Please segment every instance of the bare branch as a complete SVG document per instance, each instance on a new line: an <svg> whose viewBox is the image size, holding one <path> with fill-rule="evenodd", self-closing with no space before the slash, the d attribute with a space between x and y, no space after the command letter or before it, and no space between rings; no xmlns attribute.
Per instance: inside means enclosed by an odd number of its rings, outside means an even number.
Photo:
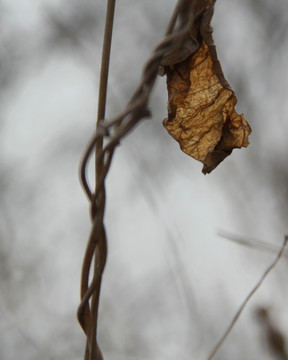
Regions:
<svg viewBox="0 0 288 360"><path fill-rule="evenodd" d="M267 276L273 269L275 267L282 256L288 241L288 236L285 236L284 242L276 258L273 262L267 269L262 276L255 286L248 295L244 301L235 315L231 323L224 334L218 342L213 350L210 354L207 360L211 360L213 358L220 348L232 330L234 326L238 320L242 312L246 306L249 301L259 288L260 287Z"/></svg>

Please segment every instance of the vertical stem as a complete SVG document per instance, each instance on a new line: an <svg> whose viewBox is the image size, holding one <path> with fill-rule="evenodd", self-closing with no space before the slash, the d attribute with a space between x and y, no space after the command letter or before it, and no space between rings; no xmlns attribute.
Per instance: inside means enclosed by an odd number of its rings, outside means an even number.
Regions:
<svg viewBox="0 0 288 360"><path fill-rule="evenodd" d="M105 28L103 44L102 53L101 67L100 78L99 92L98 107L98 111L97 122L105 117L106 101L107 89L109 66L110 58L111 44L113 28L115 5L116 0L107 0L107 7Z"/></svg>
<svg viewBox="0 0 288 360"><path fill-rule="evenodd" d="M94 274L97 278L97 285L92 296L91 303L92 322L89 333L89 349L88 360L103 360L102 355L97 343L97 334L98 312L102 273L105 265L107 249L106 248L106 237L103 222L100 232L98 227L96 236L98 237L94 251ZM105 118L107 91L109 67L114 17L115 7L116 0L107 0L107 4L105 28L104 34L101 65L98 104L98 111L96 125L96 132L99 121ZM103 171L103 157L96 156L103 150L103 139L102 137L96 142L95 151L95 197L92 204L92 215L94 217L101 215L100 208L104 211L105 203L105 185L103 184L98 192L96 194L97 185ZM93 212L94 205L95 207Z"/></svg>
<svg viewBox="0 0 288 360"><path fill-rule="evenodd" d="M111 47L113 27L115 7L116 0L107 0L106 18L102 52L101 66L100 77L99 92L98 103L98 111L96 125L96 131L97 129L97 125L99 121L105 118L108 78L110 59ZM95 151L95 170L96 172L95 177L97 183L97 174L101 173L101 170L103 166L103 159L97 159L96 155L102 150L103 146L103 140L102 138L97 141ZM96 183L95 188L96 190Z"/></svg>

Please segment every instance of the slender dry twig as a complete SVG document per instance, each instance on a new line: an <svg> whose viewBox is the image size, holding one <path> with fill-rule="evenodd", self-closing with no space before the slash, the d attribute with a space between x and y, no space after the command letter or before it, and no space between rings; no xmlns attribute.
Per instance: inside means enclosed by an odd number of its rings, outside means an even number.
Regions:
<svg viewBox="0 0 288 360"><path fill-rule="evenodd" d="M107 12L105 28L104 35L102 55L101 65L100 80L99 90L98 109L97 122L105 118L106 100L107 92L108 78L110 59L111 46L112 38L113 27L115 7L116 0L108 0L107 5Z"/></svg>
<svg viewBox="0 0 288 360"><path fill-rule="evenodd" d="M241 245L259 250L261 250L273 252L277 252L279 251L279 247L270 243L262 241L257 239L251 238L244 238L226 231L220 230L222 231L218 231L217 235L223 238L231 241ZM284 257L288 257L288 249L285 249L285 250L282 256Z"/></svg>
<svg viewBox="0 0 288 360"><path fill-rule="evenodd" d="M85 355L85 360L102 359L103 357L97 343L97 327L99 300L101 283L101 275L105 265L107 254L106 236L104 226L99 228L98 237L98 241L92 241L90 237L85 256L82 269L81 288L81 293L82 303L85 298L85 307L78 310L78 319L79 317L79 311L83 314L82 323L80 322L87 336ZM107 5L106 19L103 44L99 89L98 110L96 125L96 130L100 120L104 119L105 115L108 79L111 46L115 7L116 0L108 0ZM103 138L100 138L95 147L95 194L100 175L103 167L103 161L97 157L97 153L103 150ZM94 276L92 282L95 286L88 291L89 273L93 257L94 255ZM92 204L91 211L92 219L95 215L95 206L93 210L93 197L91 192L87 186L87 182L85 181L86 186L85 190ZM102 195L102 199L105 199L105 184L101 180L102 186L101 191ZM81 177L85 179L85 169L83 173L81 170ZM91 311L89 308L89 299L91 296ZM90 146L89 153L94 149Z"/></svg>
<svg viewBox="0 0 288 360"><path fill-rule="evenodd" d="M81 164L81 181L85 192L90 202L92 226L82 266L81 285L81 301L77 313L79 322L87 337L85 356L85 360L99 360L103 359L102 355L97 343L97 325L99 300L102 276L106 261L107 249L104 219L105 202L106 198L105 189L105 180L110 167L114 152L120 141L142 118L150 116L148 105L150 95L155 83L162 61L165 57L171 59L175 58L184 41L189 40L192 29L198 28L200 15L208 9L215 0L179 0L163 40L156 48L144 68L141 81L126 107L122 112L110 120L104 120L108 71L108 62L112 32L111 22L114 12L113 0L107 2L107 18L105 30L105 39L108 43L104 47L102 58L104 62L101 73L102 82L99 97L98 117L96 131L88 145ZM86 174L88 160L95 147L96 153L95 159L96 177L96 183L94 193L89 187ZM91 266L94 260L94 269L91 281L89 282ZM194 50L196 45L194 40Z"/></svg>
<svg viewBox="0 0 288 360"><path fill-rule="evenodd" d="M230 333L237 321L245 307L251 298L256 292L262 284L266 277L277 264L281 257L285 249L286 245L288 241L288 236L285 236L284 242L276 258L264 273L260 279L248 295L244 301L235 315L231 323L227 329L224 334L218 342L213 350L210 354L207 360L211 360L218 351Z"/></svg>

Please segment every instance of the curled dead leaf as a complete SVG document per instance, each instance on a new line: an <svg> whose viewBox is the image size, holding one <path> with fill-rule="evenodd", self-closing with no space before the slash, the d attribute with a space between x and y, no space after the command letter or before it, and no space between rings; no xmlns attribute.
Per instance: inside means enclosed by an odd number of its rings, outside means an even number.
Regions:
<svg viewBox="0 0 288 360"><path fill-rule="evenodd" d="M234 107L237 103L237 99L223 75L216 53L215 46L208 46L202 41L201 47L185 61L166 68L168 93L168 118L163 121L164 126L172 137L179 142L182 151L203 163L203 174L209 173L232 152L234 148L248 147L248 136L251 132L251 128L243 116L235 111Z"/></svg>

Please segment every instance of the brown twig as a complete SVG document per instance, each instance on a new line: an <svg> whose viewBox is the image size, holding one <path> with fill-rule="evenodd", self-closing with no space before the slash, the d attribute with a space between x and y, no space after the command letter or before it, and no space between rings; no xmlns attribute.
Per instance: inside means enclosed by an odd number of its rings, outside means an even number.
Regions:
<svg viewBox="0 0 288 360"><path fill-rule="evenodd" d="M107 85L110 45L104 45L103 55L104 63L101 72L101 78L103 82L100 86L98 115L96 131L88 145L81 163L81 181L91 206L90 212L92 223L92 228L90 233L82 267L81 284L81 302L78 309L78 320L87 337L85 356L85 360L103 360L102 355L97 343L97 328L99 300L102 276L106 260L107 248L104 221L105 199L105 180L110 167L114 152L120 141L140 120L151 115L148 109L148 102L164 57L171 59L175 58L184 41L190 38L191 29L198 26L199 21L195 22L195 18L199 20L201 14L208 9L212 0L179 0L163 40L156 48L144 68L141 81L126 107L122 112L110 120L104 122ZM86 174L88 159L96 148L95 164L96 170L96 182L94 193L89 187ZM113 0L107 2L107 17L104 43L111 41L113 21L109 18L114 12ZM94 272L89 284L89 278L90 270L94 259Z"/></svg>
<svg viewBox="0 0 288 360"><path fill-rule="evenodd" d="M236 323L242 312L251 298L256 292L262 284L266 277L277 264L281 257L285 249L286 245L288 241L288 236L285 236L284 242L276 258L272 263L266 270L260 279L248 295L236 313L234 317L229 326L221 338L217 343L213 350L210 354L207 360L211 360L218 351L230 333L232 329Z"/></svg>
<svg viewBox="0 0 288 360"><path fill-rule="evenodd" d="M238 244L251 248L259 250L262 250L276 253L277 252L279 251L279 247L270 243L260 240L252 238L246 238L221 230L222 231L218 231L217 235L223 238ZM285 250L282 256L287 258L288 256L288 249L285 249Z"/></svg>
<svg viewBox="0 0 288 360"><path fill-rule="evenodd" d="M107 11L105 28L104 35L102 54L101 66L100 79L99 92L98 109L97 122L105 118L106 100L107 92L108 78L110 59L111 46L112 38L113 27L115 7L116 0L107 0Z"/></svg>
<svg viewBox="0 0 288 360"><path fill-rule="evenodd" d="M92 234L89 240L82 268L81 289L82 306L78 308L78 317L81 325L87 336L85 356L85 360L99 360L103 358L97 343L97 330L98 312L101 283L101 276L105 265L107 254L106 236L104 226L100 226L100 231L97 232L98 239L93 239L97 233ZM116 0L108 0L107 4L106 19L103 44L100 77L98 107L98 111L96 125L96 131L100 120L103 120L105 116L107 92L111 46L115 7ZM97 185L100 181L101 187L101 197L103 205L101 207L104 211L105 203L105 185L101 177L102 170L104 165L102 159L96 155L103 150L103 136L95 145L95 195L97 192ZM97 220L96 213L97 209L91 192L86 181L85 168L81 168L81 178L86 192L91 202L91 217ZM94 276L88 290L89 274L94 255ZM94 144L89 146L89 151L85 155L85 163L87 162L89 155L94 148ZM89 300L91 297L91 310L89 307ZM103 213L101 217L103 220Z"/></svg>

